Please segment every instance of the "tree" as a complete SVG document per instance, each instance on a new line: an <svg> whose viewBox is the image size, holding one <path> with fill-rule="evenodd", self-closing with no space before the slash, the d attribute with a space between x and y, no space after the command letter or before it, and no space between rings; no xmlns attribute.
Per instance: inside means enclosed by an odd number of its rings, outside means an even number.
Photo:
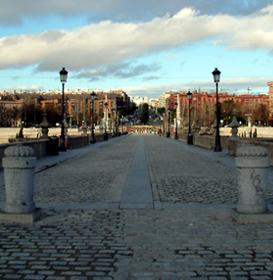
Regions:
<svg viewBox="0 0 273 280"><path fill-rule="evenodd" d="M204 109L203 109L201 114L200 115L199 125L202 126L206 126L210 127L214 121L215 117L215 105L210 102L209 102L205 104Z"/></svg>
<svg viewBox="0 0 273 280"><path fill-rule="evenodd" d="M255 121L259 121L257 122L263 125L268 123L269 111L269 107L264 104L259 104L259 105L255 111L256 115Z"/></svg>
<svg viewBox="0 0 273 280"><path fill-rule="evenodd" d="M47 117L47 121L52 125L56 125L54 124L58 123L62 122L62 116L59 114L58 109L57 109L53 107L48 107L47 109L46 107Z"/></svg>
<svg viewBox="0 0 273 280"><path fill-rule="evenodd" d="M223 121L223 125L227 125L231 122L231 118L232 112L235 106L234 101L232 100L228 100L221 103L221 110L220 119L224 120Z"/></svg>
<svg viewBox="0 0 273 280"><path fill-rule="evenodd" d="M149 113L148 104L146 103L144 103L142 107L141 120L140 119L141 124L147 124L148 122L149 117Z"/></svg>
<svg viewBox="0 0 273 280"><path fill-rule="evenodd" d="M157 108L157 111L160 115L164 115L162 114L165 113L165 108L163 107L159 107L161 108Z"/></svg>

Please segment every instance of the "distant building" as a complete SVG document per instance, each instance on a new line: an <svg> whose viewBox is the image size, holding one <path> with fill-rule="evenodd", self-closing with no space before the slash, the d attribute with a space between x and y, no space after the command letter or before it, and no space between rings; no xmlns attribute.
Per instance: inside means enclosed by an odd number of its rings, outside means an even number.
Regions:
<svg viewBox="0 0 273 280"><path fill-rule="evenodd" d="M144 100L144 98L142 97L136 96L132 98L132 101L138 106L141 104L145 103Z"/></svg>
<svg viewBox="0 0 273 280"><path fill-rule="evenodd" d="M62 93L58 90L56 91L49 91L36 93L34 92L23 92L19 91L14 93L9 93L3 92L0 96L0 125L13 126L18 126L18 123L21 123L22 109L23 105L27 104L32 106L32 110L34 110L34 115L36 109L51 111L51 110L55 111L60 115L62 111ZM81 90L73 91L66 90L64 95L65 99L65 110L67 115L73 120L80 124L82 119L90 120L91 116L91 91L86 92ZM107 93L108 111L110 115L115 111L125 109L131 109L131 103L130 98L124 91L118 90L112 90ZM96 98L94 101L94 114L97 115L97 119L99 120L103 114L104 110L105 98L106 93L102 91L96 91ZM11 112L12 108L17 108L18 113L15 115L15 109Z"/></svg>
<svg viewBox="0 0 273 280"><path fill-rule="evenodd" d="M153 99L150 99L148 104L154 108L158 108L159 106L159 100L155 98L151 98Z"/></svg>
<svg viewBox="0 0 273 280"><path fill-rule="evenodd" d="M264 94L262 95L253 95L249 94L241 95L230 94L225 92L223 93L219 93L218 96L218 101L221 103L225 101L233 100L234 103L243 103L247 105L256 104L263 104L268 105L268 96ZM203 106L210 104L215 105L216 103L216 93L214 92L209 93L207 92L200 92L194 91L193 93L192 91L192 96L191 105L195 107L201 109L205 107ZM188 99L187 98L187 92L181 92L183 91L179 92L179 101L178 101L182 107L188 107L189 103ZM175 92L170 95L169 100L170 109L174 109L175 108L174 104L177 100L177 92ZM273 90L272 93L273 95Z"/></svg>

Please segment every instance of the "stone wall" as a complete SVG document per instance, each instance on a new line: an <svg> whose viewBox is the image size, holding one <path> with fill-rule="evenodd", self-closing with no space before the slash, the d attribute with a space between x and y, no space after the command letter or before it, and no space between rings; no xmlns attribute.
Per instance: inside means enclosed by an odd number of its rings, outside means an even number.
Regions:
<svg viewBox="0 0 273 280"><path fill-rule="evenodd" d="M237 152L237 150L241 147L252 145L259 146L266 148L268 152L268 156L270 159L270 163L272 167L273 165L273 139L267 138L238 138L237 140L231 139L229 141L228 153L231 155L235 156Z"/></svg>
<svg viewBox="0 0 273 280"><path fill-rule="evenodd" d="M52 147L49 139L40 139L34 138L36 139L26 138L21 139L17 138L11 138L9 139L11 143L0 144L0 168L2 168L2 159L4 156L4 152L7 147L11 146L16 145L20 142L23 145L29 146L33 148L34 150L34 155L37 159L38 158L53 154L51 152ZM88 145L91 141L91 137L90 132L88 135L72 136L68 137L66 140L66 145L68 149L73 149ZM96 142L104 141L103 140L103 134L96 134L95 136ZM112 138L112 133L108 133L108 139ZM55 147L52 148L55 149Z"/></svg>
<svg viewBox="0 0 273 280"><path fill-rule="evenodd" d="M204 135L194 134L194 145L205 148L213 150L215 147L215 136L209 135ZM228 149L228 141L229 137L227 136L221 136L221 145L222 149Z"/></svg>
<svg viewBox="0 0 273 280"><path fill-rule="evenodd" d="M73 149L81 147L89 144L90 140L89 139L89 135L83 135L81 136L70 136L66 138L66 145L67 149Z"/></svg>
<svg viewBox="0 0 273 280"><path fill-rule="evenodd" d="M33 148L34 150L34 156L38 158L45 156L48 154L48 148L49 140L47 139L45 140L41 140L27 141L19 142L23 145L29 146ZM2 159L4 156L4 152L7 147L16 145L19 143L17 142L12 142L14 143L0 144L0 160L1 158L0 166L2 169Z"/></svg>
<svg viewBox="0 0 273 280"><path fill-rule="evenodd" d="M11 128L1 127L0 130L0 143L8 143L8 139L11 138L15 138L17 133L19 133L20 128ZM34 138L38 139L41 134L41 128L24 128L23 130L23 134L25 138ZM61 134L61 128L59 127L51 127L53 128L49 128L48 136L57 136L59 137ZM78 128L68 128L68 135L71 136L80 136L82 133L82 131L78 131ZM90 130L88 130L88 134L92 134Z"/></svg>
<svg viewBox="0 0 273 280"><path fill-rule="evenodd" d="M215 136L209 135L205 135L193 134L193 144L200 147L213 150L215 146ZM228 141L229 137L227 136L221 136L221 145L222 149L228 149ZM178 133L178 140L183 142L187 142L188 136L188 134L186 133ZM174 139L175 137L175 133L173 132L171 132L170 137Z"/></svg>

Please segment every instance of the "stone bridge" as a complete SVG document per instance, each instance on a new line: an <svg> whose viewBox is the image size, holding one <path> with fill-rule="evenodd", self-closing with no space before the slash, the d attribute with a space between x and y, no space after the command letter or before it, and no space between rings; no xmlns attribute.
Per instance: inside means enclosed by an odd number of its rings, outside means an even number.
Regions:
<svg viewBox="0 0 273 280"><path fill-rule="evenodd" d="M0 279L40 279L44 280L87 279L256 279L273 279L273 245L272 240L273 230L271 224L254 224L240 225L233 221L230 214L238 199L237 174L233 157L225 151L218 153L169 138L162 137L152 134L130 134L105 141L60 153L59 156L47 156L38 159L35 176L34 201L43 211L42 219L32 225L24 224L0 224ZM270 210L273 200L273 173L271 167L269 173L267 198ZM3 170L0 170L0 208L4 209L5 195Z"/></svg>

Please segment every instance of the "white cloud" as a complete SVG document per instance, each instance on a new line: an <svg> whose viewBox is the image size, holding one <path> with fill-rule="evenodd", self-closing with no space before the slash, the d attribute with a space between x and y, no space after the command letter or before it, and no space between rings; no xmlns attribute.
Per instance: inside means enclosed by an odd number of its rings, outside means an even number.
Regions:
<svg viewBox="0 0 273 280"><path fill-rule="evenodd" d="M40 85L35 85L35 84L33 85L29 85L31 86L25 85L14 86L4 87L5 88L0 87L0 91L4 91L4 90L8 92L17 91L17 92L22 91L38 91L43 89L44 88Z"/></svg>
<svg viewBox="0 0 273 280"><path fill-rule="evenodd" d="M137 86L124 87L123 89L129 94L136 96L147 96L150 98L159 97L164 91L173 90L179 90L183 91L192 90L198 90L210 92L211 91L215 91L215 85L212 78L211 80L202 80L186 83L159 84L144 84ZM224 78L220 80L219 87L219 91L225 91L231 94L247 94L247 90L248 86L252 91L250 92L253 94L261 93L266 94L268 91L267 82L272 80L272 77L267 76L263 77L244 77Z"/></svg>
<svg viewBox="0 0 273 280"><path fill-rule="evenodd" d="M215 15L202 15L197 11L191 8L184 8L173 16L167 15L155 18L149 22L129 23L114 23L110 20L101 22L97 24L92 24L69 31L61 30L52 30L39 33L0 38L0 68L18 67L38 64L38 71L56 71L62 67L77 71L87 69L94 69L102 66L107 67L112 64L123 63L127 60L143 56L152 52L168 51L174 48L209 39L215 40L216 44L220 42L230 48L251 49L273 49L273 5L251 15L241 17L221 14Z"/></svg>

